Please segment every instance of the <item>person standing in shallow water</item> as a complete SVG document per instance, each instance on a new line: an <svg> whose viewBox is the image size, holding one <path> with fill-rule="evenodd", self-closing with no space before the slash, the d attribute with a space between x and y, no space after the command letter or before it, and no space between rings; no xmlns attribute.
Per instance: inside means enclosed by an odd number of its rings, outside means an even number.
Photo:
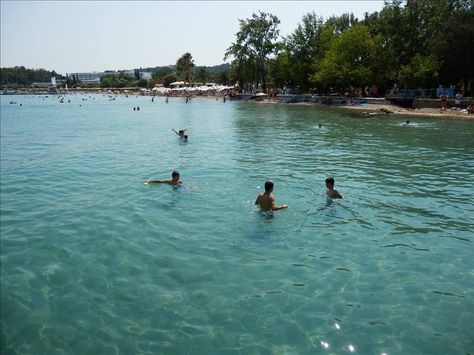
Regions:
<svg viewBox="0 0 474 355"><path fill-rule="evenodd" d="M334 178L330 177L328 177L325 182L326 182L326 186L327 188L326 193L327 197L337 199L342 199L343 197L338 191L334 189L334 185L335 183Z"/></svg>
<svg viewBox="0 0 474 355"><path fill-rule="evenodd" d="M287 208L289 207L286 205L281 205L279 206L275 205L275 198L272 194L273 189L274 185L272 181L269 181L265 182L265 192L260 193L257 198L255 202L255 205L259 205L262 211L275 211Z"/></svg>

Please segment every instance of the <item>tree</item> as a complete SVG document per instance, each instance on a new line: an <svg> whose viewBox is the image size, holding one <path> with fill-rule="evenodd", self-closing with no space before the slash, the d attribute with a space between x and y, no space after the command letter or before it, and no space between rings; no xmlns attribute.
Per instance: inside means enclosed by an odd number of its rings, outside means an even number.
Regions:
<svg viewBox="0 0 474 355"><path fill-rule="evenodd" d="M148 85L148 81L146 79L142 78L140 79L139 79L137 83L138 87L146 88Z"/></svg>
<svg viewBox="0 0 474 355"><path fill-rule="evenodd" d="M250 75L255 74L253 80L255 84L261 84L264 91L266 88L266 64L268 59L271 54L276 54L278 48L276 40L279 34L278 26L281 22L277 17L269 13L265 13L260 11L259 14L252 14L252 18L244 20L239 19L240 29L236 36L236 42L231 45L227 50L225 54L224 60L232 56L234 59L233 64L235 64L234 68L239 72L238 76L242 76L244 80L252 80L250 77L244 78L245 75Z"/></svg>
<svg viewBox="0 0 474 355"><path fill-rule="evenodd" d="M331 47L326 54L316 72L312 77L315 83L324 87L334 86L344 90L350 86L361 87L373 84L376 79L375 74L383 61L383 48L379 37L372 38L366 26L362 24L357 24L344 32L333 41Z"/></svg>
<svg viewBox="0 0 474 355"><path fill-rule="evenodd" d="M152 77L153 79L162 78L168 74L169 74L175 71L169 67L162 67L157 70L154 70L152 74Z"/></svg>
<svg viewBox="0 0 474 355"><path fill-rule="evenodd" d="M277 70L278 74L274 72L279 78L275 78L277 82L281 82L281 75L283 71L289 72L284 76L288 76L287 80L291 78L292 82L296 82L305 90L309 89L310 85L310 74L313 70L312 68L315 62L319 61L324 56L324 50L322 40L322 28L323 20L313 12L303 16L302 21L298 25L295 31L285 39L285 48L288 53L286 56L279 58L275 64L277 64ZM288 68L283 69L282 64L285 62Z"/></svg>
<svg viewBox="0 0 474 355"><path fill-rule="evenodd" d="M166 87L168 87L170 83L174 82L178 80L178 77L176 73L174 72L172 72L166 75L162 78L163 84Z"/></svg>
<svg viewBox="0 0 474 355"><path fill-rule="evenodd" d="M226 70L224 71L219 72L215 74L214 75L214 81L222 85L228 85L230 81L230 70Z"/></svg>
<svg viewBox="0 0 474 355"><path fill-rule="evenodd" d="M196 80L200 82L205 84L207 81L209 76L208 71L206 67L203 66L198 68L196 76Z"/></svg>
<svg viewBox="0 0 474 355"><path fill-rule="evenodd" d="M177 61L176 66L179 73L181 77L185 82L189 83L191 80L191 70L194 66L194 62L192 56L188 51L187 53L183 54Z"/></svg>
<svg viewBox="0 0 474 355"><path fill-rule="evenodd" d="M434 52L437 54L441 64L440 73L440 81L447 84L461 83L465 94L472 93L474 88L474 12L472 9L467 11L459 11L450 16L447 21L444 33L438 37L434 45Z"/></svg>
<svg viewBox="0 0 474 355"><path fill-rule="evenodd" d="M291 81L295 77L291 73L292 63L289 52L285 51L277 55L275 59L270 62L269 66L269 70L271 81L272 86L277 87L283 87L287 83Z"/></svg>

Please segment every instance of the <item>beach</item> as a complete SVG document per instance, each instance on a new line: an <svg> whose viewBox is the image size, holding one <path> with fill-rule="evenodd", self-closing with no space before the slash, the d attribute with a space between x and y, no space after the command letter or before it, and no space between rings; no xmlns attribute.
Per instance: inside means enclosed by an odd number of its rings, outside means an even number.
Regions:
<svg viewBox="0 0 474 355"><path fill-rule="evenodd" d="M369 103L363 106L358 106L348 105L340 106L346 109L361 111L366 112L380 112L380 110L387 110L395 115L424 116L446 118L457 118L474 119L474 114L463 113L459 111L450 109L440 112L440 108L421 108L409 109L398 106L387 104L373 104Z"/></svg>

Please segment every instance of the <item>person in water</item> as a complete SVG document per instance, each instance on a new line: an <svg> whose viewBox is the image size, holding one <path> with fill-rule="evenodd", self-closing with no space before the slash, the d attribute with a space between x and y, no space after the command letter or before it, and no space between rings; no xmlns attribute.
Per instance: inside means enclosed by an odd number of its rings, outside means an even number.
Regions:
<svg viewBox="0 0 474 355"><path fill-rule="evenodd" d="M146 180L145 183L146 184L156 183L161 184L166 184L174 186L177 186L181 184L182 182L180 179L180 175L178 171L173 171L171 175L172 178L169 181L168 179L162 180Z"/></svg>
<svg viewBox="0 0 474 355"><path fill-rule="evenodd" d="M180 138L184 139L184 138L188 136L186 134L185 136L185 131L187 130L182 130L176 131L173 127L172 131L177 134Z"/></svg>
<svg viewBox="0 0 474 355"><path fill-rule="evenodd" d="M260 193L257 198L255 202L256 205L259 205L262 211L275 211L287 208L289 207L286 205L281 205L279 206L275 205L275 198L272 194L274 183L270 181L266 181L268 182L265 182L265 192Z"/></svg>
<svg viewBox="0 0 474 355"><path fill-rule="evenodd" d="M338 199L342 199L343 197L338 191L334 189L334 182L335 184L334 178L330 177L326 179L326 188L327 186L326 194L328 197Z"/></svg>

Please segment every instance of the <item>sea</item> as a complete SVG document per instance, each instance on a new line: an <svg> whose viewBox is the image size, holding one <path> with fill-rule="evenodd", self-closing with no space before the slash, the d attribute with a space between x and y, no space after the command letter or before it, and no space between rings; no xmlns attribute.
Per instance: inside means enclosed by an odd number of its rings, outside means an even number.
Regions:
<svg viewBox="0 0 474 355"><path fill-rule="evenodd" d="M74 93L65 95L0 96L1 150L1 277L1 354L9 354L413 354L474 354L474 121L466 119L394 115L366 117L358 111L312 105L267 104L207 98L170 98L128 95ZM267 180L273 181L276 204L288 204L288 209L263 214L254 202ZM146 179L170 179L173 170L179 171L182 185L144 184ZM343 200L327 199L325 179L332 176ZM182 141L172 130L185 129L190 139Z"/></svg>

